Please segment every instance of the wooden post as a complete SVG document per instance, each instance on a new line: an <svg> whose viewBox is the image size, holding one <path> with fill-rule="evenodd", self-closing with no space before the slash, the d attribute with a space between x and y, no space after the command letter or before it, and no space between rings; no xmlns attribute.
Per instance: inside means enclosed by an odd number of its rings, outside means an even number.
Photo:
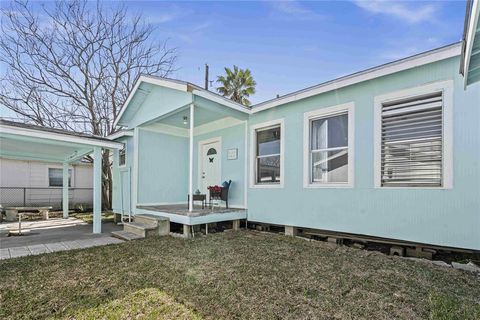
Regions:
<svg viewBox="0 0 480 320"><path fill-rule="evenodd" d="M102 200L102 156L101 147L94 147L94 155L93 178L93 220L93 233L101 233L101 222Z"/></svg>
<svg viewBox="0 0 480 320"><path fill-rule="evenodd" d="M65 219L69 217L69 163L64 161L63 166L63 174L62 195L62 200L63 218L66 218Z"/></svg>

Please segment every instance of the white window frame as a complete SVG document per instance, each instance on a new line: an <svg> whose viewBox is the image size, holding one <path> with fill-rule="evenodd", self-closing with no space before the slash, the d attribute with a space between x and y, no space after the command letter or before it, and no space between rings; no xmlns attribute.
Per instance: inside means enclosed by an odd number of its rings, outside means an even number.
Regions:
<svg viewBox="0 0 480 320"><path fill-rule="evenodd" d="M283 188L285 181L285 165L284 161L285 145L285 141L284 118L274 120L257 124L250 126L250 188ZM256 153L256 145L257 141L256 134L257 130L266 129L276 126L280 126L280 176L281 178L279 183L267 183L257 184L256 179L257 172L256 161L257 156Z"/></svg>
<svg viewBox="0 0 480 320"><path fill-rule="evenodd" d="M125 141L124 146L124 148L118 150L117 157L118 155L118 166L119 168L123 168L126 167L127 163L127 144ZM123 165L120 163L120 153L122 149L125 151L125 156L124 154L125 162Z"/></svg>
<svg viewBox="0 0 480 320"><path fill-rule="evenodd" d="M355 143L354 139L355 133L355 123L354 102L350 102L344 104L323 108L304 113L304 129L303 148L304 152L303 159L303 180L304 188L354 188L354 158L354 149ZM329 182L311 182L310 150L311 146L310 138L311 134L311 121L317 119L326 118L345 113L347 113L348 123L348 178L347 183Z"/></svg>
<svg viewBox="0 0 480 320"><path fill-rule="evenodd" d="M51 186L50 183L49 169L58 169L62 171L62 177L63 175L63 166L51 165L46 167L47 182L47 186L50 188L60 188L63 186ZM69 188L74 188L74 177L75 175L74 168L73 166L69 166L69 171L71 172L70 179L70 184Z"/></svg>
<svg viewBox="0 0 480 320"><path fill-rule="evenodd" d="M375 96L374 101L374 187L381 189L453 189L453 80L446 80L397 91ZM438 187L413 186L383 187L381 184L381 129L382 121L381 112L383 103L404 99L412 98L427 94L434 93L442 91L443 107L442 139L443 145L442 155L443 159L442 176L442 186Z"/></svg>

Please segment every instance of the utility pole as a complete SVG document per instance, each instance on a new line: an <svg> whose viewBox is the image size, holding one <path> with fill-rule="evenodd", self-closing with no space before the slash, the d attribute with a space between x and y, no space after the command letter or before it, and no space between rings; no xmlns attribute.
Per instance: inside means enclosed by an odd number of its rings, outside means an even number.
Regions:
<svg viewBox="0 0 480 320"><path fill-rule="evenodd" d="M209 68L208 64L205 64L205 89L208 90L209 86Z"/></svg>

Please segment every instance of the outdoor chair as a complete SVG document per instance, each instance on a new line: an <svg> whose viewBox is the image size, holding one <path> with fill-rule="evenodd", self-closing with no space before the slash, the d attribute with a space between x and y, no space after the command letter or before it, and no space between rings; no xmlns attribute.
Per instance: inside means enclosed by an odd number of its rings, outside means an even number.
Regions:
<svg viewBox="0 0 480 320"><path fill-rule="evenodd" d="M230 179L227 183L227 181L223 182L221 187L220 192L216 193L210 191L210 198L209 202L211 203L211 200L220 200L225 201L227 210L228 208L228 199L229 189L231 185L232 181Z"/></svg>

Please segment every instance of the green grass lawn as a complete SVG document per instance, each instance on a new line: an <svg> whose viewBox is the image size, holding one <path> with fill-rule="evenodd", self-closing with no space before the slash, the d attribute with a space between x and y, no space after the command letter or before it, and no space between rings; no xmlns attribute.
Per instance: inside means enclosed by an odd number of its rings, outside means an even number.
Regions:
<svg viewBox="0 0 480 320"><path fill-rule="evenodd" d="M327 318L340 319L366 318L373 319L480 319L480 278L472 274L368 251L344 247L332 247L325 243L251 231L216 233L189 241L170 237L154 238L115 245L0 261L0 319L35 319L50 318L83 319L296 319L302 318L321 319Z"/></svg>

